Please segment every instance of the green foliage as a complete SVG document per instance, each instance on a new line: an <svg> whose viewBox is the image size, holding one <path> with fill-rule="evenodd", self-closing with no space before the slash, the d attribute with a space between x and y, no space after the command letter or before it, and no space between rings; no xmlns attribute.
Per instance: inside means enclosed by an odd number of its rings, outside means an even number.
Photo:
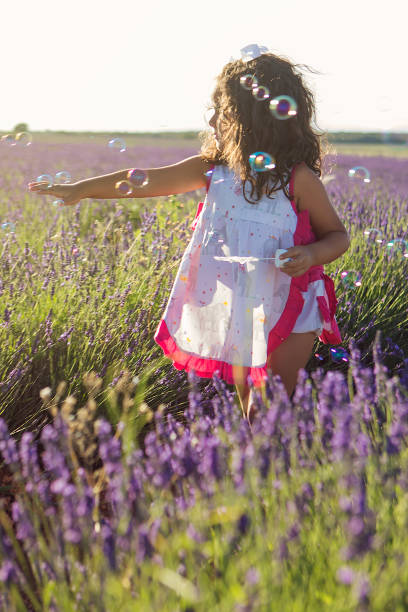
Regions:
<svg viewBox="0 0 408 612"><path fill-rule="evenodd" d="M13 129L13 132L17 133L22 132L28 132L29 130L28 124L23 122L15 125Z"/></svg>
<svg viewBox="0 0 408 612"><path fill-rule="evenodd" d="M38 214L38 202L27 196L15 237L3 239L11 256L2 262L3 293L0 297L0 314L10 309L10 323L0 327L0 381L10 383L1 396L0 412L17 440L25 430L36 431L51 411L39 397L48 386L67 410L77 404L71 415L81 426L77 442L91 462L93 441L85 437L84 407L109 420L121 440L124 470L132 452L143 445L143 433L154 427L153 413L183 412L189 390L185 372L177 372L153 339L184 249L192 236L189 228L198 202L175 197L113 204L93 201L62 212L49 239L48 226ZM162 562L152 559L138 563L133 555L121 554L119 570L110 570L104 554L102 536L83 550L71 544L62 556L57 536L62 515L42 517L38 500L23 490L17 496L31 509L39 549L26 552L31 566L58 558L56 579L46 580L38 594L17 540L10 534L23 570L29 579L23 594L36 609L56 603L59 610L93 610L96 601L109 610L196 610L271 610L305 610L342 612L356 610L356 594L335 578L341 563L339 554L349 534L337 500L347 492L340 483L346 468L341 462L327 463L319 429L309 455L313 465L296 463L296 449L292 443L291 454L295 462L291 476L283 475L278 486L276 466L263 481L255 464L261 450L254 438L254 452L245 473L246 493L240 493L230 477L217 484L213 497L197 494L196 503L185 511L177 508L171 518L166 511L175 503L172 489L159 490L149 479L144 484L148 527L159 517L164 520L154 546ZM325 266L326 273L335 278L338 307L337 319L347 348L351 338L366 341L362 356L368 366L376 326L408 353L405 267L391 252L380 259L376 243L368 244L360 229L351 228L351 246L343 258ZM369 557L351 564L354 570L369 575L373 590L372 609L376 612L408 608L406 546L408 492L394 482L394 470L408 471L407 448L395 459L380 452L384 432L375 419L370 435L380 451L367 462L367 499L377 512L377 539ZM297 515L293 507L294 494L308 481L317 493L303 518L299 536L288 542L289 559L279 559L281 535L290 529ZM57 283L43 288L44 276L40 262L47 252L47 241L51 250L60 249L65 256L53 260ZM393 388L378 380L379 404L391 427L395 406ZM350 366L310 360L307 371L343 369L346 373L352 403L357 391ZM213 433L227 448L229 474L233 474L236 443L220 425ZM346 269L364 270L364 282L358 289L340 284L340 272ZM396 202L391 213L395 235L407 230L401 202ZM2 584L17 610L24 609L21 592ZM243 513L250 518L249 530L236 540L236 525ZM136 392L130 397L121 385L127 378L137 377ZM141 231L146 210L158 214L148 231ZM74 260L69 252L76 231L78 248L87 251ZM72 560L72 585L67 582L63 559ZM119 536L125 540L128 516L119 521ZM6 214L7 191L0 193L0 214ZM379 211L369 211L370 225L380 225ZM5 512L0 507L0 521L6 532L10 525ZM394 356L385 352L385 360L392 369L398 365ZM126 246L126 227L130 222L134 234ZM343 201L341 214L346 223L352 222ZM52 332L47 332L46 319L52 309ZM103 373L97 386L88 372ZM192 525L200 537L199 545L189 534ZM250 581L248 571L257 569L258 579ZM23 255L25 242L30 245L30 254ZM317 391L313 388L313 402L317 405Z"/></svg>
<svg viewBox="0 0 408 612"><path fill-rule="evenodd" d="M311 449L303 446L305 462L301 463L296 451L301 442L290 431L291 472L285 471L279 457L266 477L261 477L257 465L265 440L259 432L252 440L253 452L248 454L244 474L244 488L238 492L231 478L236 469L235 458L239 453L233 431L228 431L220 425L213 428L213 437L222 441L227 467L224 478L214 483L213 493L209 495L196 491L195 503L184 510L176 506L172 489L167 487L159 488L149 479L144 481L142 496L146 513L145 525L149 528L158 518L162 522L154 542L155 555L138 562L134 551L120 551L119 538L125 539L132 516L120 509L117 519L117 569L110 568L104 549L104 541L99 527L92 535L88 517L84 517L84 533L88 534L87 544L66 544L63 554L60 540L55 535L61 525L62 512L46 518L40 530L41 505L36 495L26 493L23 487L18 497L21 507L32 509L38 549L26 546L13 535L9 518L0 509L0 522L9 534L20 561L24 577L44 562L52 566L55 576L45 580L39 591L35 584L35 575L24 583L22 591L35 610L49 609L51 602L59 610L92 610L98 601L101 609L174 611L192 609L196 611L250 609L309 610L343 612L357 610L359 576L368 576L370 580L370 611L404 610L408 602L406 540L408 491L397 483L396 475L408 470L408 449L404 448L399 456L371 454L366 464L367 504L376 510L376 536L374 545L367 555L344 562L341 553L350 534L345 514L340 508L339 499L351 494L345 479L353 467L345 460L329 462L319 434L315 435ZM127 445L128 414L146 416L145 405L133 397L134 405L129 412L126 377L115 386L117 394L122 393L123 400L117 406L123 426L115 434L122 439L122 459L124 478L121 491L126 495L130 474L128 460L134 448ZM24 609L21 591L13 584L9 587L0 582L0 589L18 609ZM355 572L356 579L353 588L340 582L337 571L346 565ZM295 502L306 483L314 491L313 498L303 498L302 506ZM286 553L282 555L282 539L296 523L298 531L286 541ZM389 409L388 428L394 420L392 403L384 397ZM194 435L199 435L199 421L190 424ZM247 517L246 529L237 528L243 516ZM180 478L179 482L187 495L190 486ZM73 469L73 482L78 486L78 473ZM87 379L87 387L90 392L95 381ZM61 494L57 505L64 505ZM210 474L202 475L210 481Z"/></svg>

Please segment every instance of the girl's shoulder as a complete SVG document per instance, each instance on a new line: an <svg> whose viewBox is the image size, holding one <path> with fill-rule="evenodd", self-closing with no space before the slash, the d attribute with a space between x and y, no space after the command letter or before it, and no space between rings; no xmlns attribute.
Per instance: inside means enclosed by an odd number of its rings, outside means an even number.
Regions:
<svg viewBox="0 0 408 612"><path fill-rule="evenodd" d="M312 170L308 166L305 162L302 162L297 165L294 173L293 192L297 208L299 212L305 209L304 203L305 201L305 197L302 198L309 190L315 188L318 183L323 184L317 174Z"/></svg>

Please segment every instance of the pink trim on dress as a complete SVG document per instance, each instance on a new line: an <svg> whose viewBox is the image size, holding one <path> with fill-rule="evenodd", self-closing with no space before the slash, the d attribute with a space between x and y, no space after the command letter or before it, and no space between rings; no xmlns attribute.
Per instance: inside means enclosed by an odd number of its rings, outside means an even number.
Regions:
<svg viewBox="0 0 408 612"><path fill-rule="evenodd" d="M179 370L184 369L188 372L194 370L196 375L207 378L211 378L216 371L218 376L229 384L235 384L233 376L233 366L223 361L203 357L185 352L179 349L170 334L164 319L161 319L159 326L155 334L154 339L162 348L166 356L172 359L174 367ZM245 380L247 380L247 376L251 375L254 385L258 387L262 385L266 374L266 368L258 367L244 367L243 369Z"/></svg>
<svg viewBox="0 0 408 612"><path fill-rule="evenodd" d="M302 292L306 292L310 282L321 279L323 280L328 300L323 296L316 297L324 321L330 323L331 331L324 329L318 340L327 344L340 344L342 340L335 316L337 304L333 280L325 274L323 265L311 267L306 273L299 277L293 277L291 283L286 305L278 321L269 334L267 348L267 357L287 338L294 328L296 321L302 310L304 303ZM308 209L297 212L294 194L294 180L295 170L301 164L296 164L292 170L289 186L289 192L292 207L297 217L297 223L293 238L294 246L308 244L317 241L311 227Z"/></svg>

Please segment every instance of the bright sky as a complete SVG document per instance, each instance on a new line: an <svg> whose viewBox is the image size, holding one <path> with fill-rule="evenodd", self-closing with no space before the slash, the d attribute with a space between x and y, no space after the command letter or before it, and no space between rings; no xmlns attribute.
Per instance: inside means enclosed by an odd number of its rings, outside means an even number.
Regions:
<svg viewBox="0 0 408 612"><path fill-rule="evenodd" d="M17 122L26 122L31 130L149 131L202 129L205 125L203 115L218 73L231 56L239 57L241 48L250 43L258 43L296 63L306 64L323 74L313 75L303 72L316 95L318 126L325 130L408 131L408 81L406 77L408 5L404 0L341 0L334 3L327 0L245 0L208 0L201 2L190 0L72 0L64 3L57 0L5 0L2 7L2 23L0 39L2 80L0 131L10 131Z"/></svg>

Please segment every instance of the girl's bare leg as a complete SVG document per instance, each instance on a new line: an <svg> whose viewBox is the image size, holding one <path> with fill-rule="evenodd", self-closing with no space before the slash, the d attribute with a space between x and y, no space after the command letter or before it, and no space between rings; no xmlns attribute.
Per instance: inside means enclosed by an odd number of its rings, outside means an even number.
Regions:
<svg viewBox="0 0 408 612"><path fill-rule="evenodd" d="M292 333L269 355L266 366L268 370L272 370L273 375L280 375L281 379L289 398L290 398L295 390L299 369L305 367L313 350L316 335L313 331L304 333ZM255 407L252 401L252 392L247 404L247 418L251 424L255 414Z"/></svg>
<svg viewBox="0 0 408 612"><path fill-rule="evenodd" d="M245 368L241 366L233 365L233 375L238 399L244 418L246 418L248 409L248 403L250 390L249 386L246 381L247 371L248 373L249 368Z"/></svg>

